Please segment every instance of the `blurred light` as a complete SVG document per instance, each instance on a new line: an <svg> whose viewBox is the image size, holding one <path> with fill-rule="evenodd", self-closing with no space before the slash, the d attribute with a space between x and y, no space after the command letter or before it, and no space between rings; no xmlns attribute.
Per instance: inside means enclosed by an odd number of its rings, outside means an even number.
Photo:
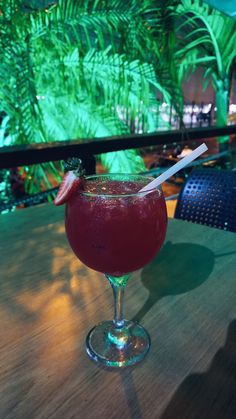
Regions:
<svg viewBox="0 0 236 419"><path fill-rule="evenodd" d="M229 112L232 113L236 113L236 104L231 104L229 107Z"/></svg>

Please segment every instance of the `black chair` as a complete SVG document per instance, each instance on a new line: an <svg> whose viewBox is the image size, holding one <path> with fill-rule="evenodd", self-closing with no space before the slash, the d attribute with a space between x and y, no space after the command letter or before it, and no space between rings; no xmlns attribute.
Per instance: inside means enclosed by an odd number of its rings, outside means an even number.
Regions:
<svg viewBox="0 0 236 419"><path fill-rule="evenodd" d="M212 115L213 105L212 103L208 112L203 112L203 110L200 111L196 117L197 120L200 124L201 127L202 122L208 122L208 125L211 125Z"/></svg>
<svg viewBox="0 0 236 419"><path fill-rule="evenodd" d="M236 172L234 171L211 169L195 169L191 174L185 183L179 195L175 212L175 218L182 219L196 223L234 232L236 232Z"/></svg>

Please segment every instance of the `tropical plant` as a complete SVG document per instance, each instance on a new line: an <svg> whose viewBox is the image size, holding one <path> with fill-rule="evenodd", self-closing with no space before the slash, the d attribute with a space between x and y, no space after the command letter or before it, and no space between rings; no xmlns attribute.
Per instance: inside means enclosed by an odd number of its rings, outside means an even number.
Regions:
<svg viewBox="0 0 236 419"><path fill-rule="evenodd" d="M144 131L150 132L157 129L158 102L157 98L158 92L167 103L171 103L171 95L177 102L181 100L178 89L174 88L170 76L166 78L167 68L160 45L164 38L160 28L160 23L163 16L163 7L155 5L155 0L136 1L130 0L124 2L120 0L54 0L5 0L0 6L1 11L0 18L0 95L1 109L6 115L4 144L24 144L69 139L101 137L128 134L142 123ZM121 152L111 153L102 156L102 161L109 171L117 171L136 172L144 169L143 161L134 149ZM27 168L28 179L26 183L27 191L31 193L51 185L51 178L59 180L58 167L51 163Z"/></svg>
<svg viewBox="0 0 236 419"><path fill-rule="evenodd" d="M193 71L199 66L205 68L204 78L207 83L212 78L216 96L216 122L218 126L227 125L230 85L232 74L232 66L236 56L236 22L231 18L212 8L200 0L182 0L176 10L176 30L178 42L175 57L178 62L180 80L182 80L188 71ZM220 142L228 139L222 136Z"/></svg>

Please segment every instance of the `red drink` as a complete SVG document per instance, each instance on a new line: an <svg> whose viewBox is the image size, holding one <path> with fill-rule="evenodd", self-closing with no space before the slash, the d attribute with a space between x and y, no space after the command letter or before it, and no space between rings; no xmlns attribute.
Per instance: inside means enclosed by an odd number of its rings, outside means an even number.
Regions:
<svg viewBox="0 0 236 419"><path fill-rule="evenodd" d="M85 190L79 191L67 202L65 223L68 240L75 254L84 264L93 269L114 276L121 276L145 266L155 255L163 243L165 236L167 224L167 218L165 201L162 192L156 189L147 194L137 192L150 180L137 176L133 177L134 181L117 181L102 175L100 180L96 177L92 177L85 182Z"/></svg>

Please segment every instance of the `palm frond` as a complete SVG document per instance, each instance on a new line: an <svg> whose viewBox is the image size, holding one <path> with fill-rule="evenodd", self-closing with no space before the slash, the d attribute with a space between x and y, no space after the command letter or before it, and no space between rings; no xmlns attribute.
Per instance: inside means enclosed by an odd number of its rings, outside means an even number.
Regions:
<svg viewBox="0 0 236 419"><path fill-rule="evenodd" d="M224 78L232 63L232 59L236 54L236 23L230 18L218 11L219 10L212 9L198 0L194 1L190 0L182 0L176 12L182 17L182 21L176 30L188 32L184 35L183 44L188 39L188 45L184 45L177 53L178 56L183 56L192 48L198 47L199 53L202 57L206 56L206 63L208 57L205 53L206 49L206 45L208 45L210 54L215 56L215 70L221 78ZM199 36L202 31L203 36Z"/></svg>
<svg viewBox="0 0 236 419"><path fill-rule="evenodd" d="M122 150L122 151L103 154L101 157L101 161L108 171L112 173L138 173L145 170L145 166L142 159L135 150Z"/></svg>
<svg viewBox="0 0 236 419"><path fill-rule="evenodd" d="M9 116L9 126L11 138L14 143L61 140L127 134L140 125L147 131L153 130L157 123L158 105L157 95L170 104L175 98L177 110L181 106L180 86L171 56L175 43L172 30L173 26L172 14L168 12L175 2L168 0L166 9L161 2L128 0L55 0L52 7L48 7L50 0L27 0L23 2L15 0L6 0L3 19L0 23L1 36L0 47L0 97L3 101L3 107ZM56 167L52 165L41 165L29 169L30 176L25 186L31 192L41 187L48 187L50 182L46 173L56 179ZM103 159L109 170L122 170L116 165L122 161L124 170L142 170L142 162L136 152L128 151ZM166 28L161 31L162 24Z"/></svg>

